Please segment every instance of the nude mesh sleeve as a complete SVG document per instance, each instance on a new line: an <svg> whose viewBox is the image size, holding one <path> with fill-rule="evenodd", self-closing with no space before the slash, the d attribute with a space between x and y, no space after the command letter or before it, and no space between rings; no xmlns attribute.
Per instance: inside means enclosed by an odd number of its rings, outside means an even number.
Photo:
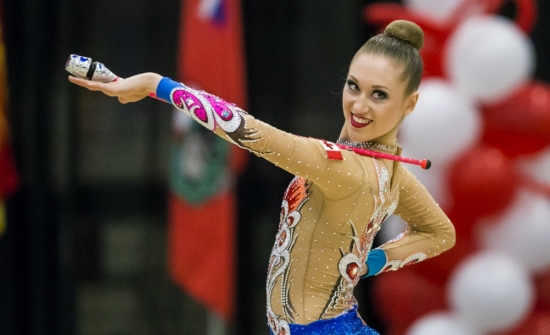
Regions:
<svg viewBox="0 0 550 335"><path fill-rule="evenodd" d="M404 167L400 164L397 174L399 181L399 201L395 214L402 218L408 225L407 230L394 239L377 248L384 251L386 258L386 262L379 273L398 269L406 265L413 264L438 255L454 246L455 242L455 231L454 226L443 211L430 195L423 185Z"/></svg>
<svg viewBox="0 0 550 335"><path fill-rule="evenodd" d="M202 125L224 139L245 149L287 171L294 175L303 177L318 185L328 199L344 198L359 188L363 176L361 164L357 164L356 155L348 151L342 151L333 143L321 140L297 136L280 130L256 119L238 107L206 92L193 89L163 77L157 89L157 97L170 102L176 107ZM341 160L328 157L328 151L341 154Z"/></svg>

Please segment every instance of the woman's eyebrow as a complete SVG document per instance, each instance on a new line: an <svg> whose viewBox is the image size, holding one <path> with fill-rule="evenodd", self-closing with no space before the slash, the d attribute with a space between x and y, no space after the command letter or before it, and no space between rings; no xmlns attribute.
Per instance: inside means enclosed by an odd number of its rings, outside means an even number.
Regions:
<svg viewBox="0 0 550 335"><path fill-rule="evenodd" d="M384 89L388 91L392 91L389 88L383 85L373 85L372 88L379 89ZM359 83L359 80L352 75L349 75L349 79L353 80L354 82Z"/></svg>
<svg viewBox="0 0 550 335"><path fill-rule="evenodd" d="M376 88L380 88L390 91L392 90L387 87L382 85L374 85L371 87Z"/></svg>

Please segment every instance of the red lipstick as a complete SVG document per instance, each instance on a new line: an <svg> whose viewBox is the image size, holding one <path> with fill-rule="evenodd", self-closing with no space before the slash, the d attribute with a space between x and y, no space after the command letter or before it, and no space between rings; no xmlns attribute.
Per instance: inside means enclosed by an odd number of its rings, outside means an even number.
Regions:
<svg viewBox="0 0 550 335"><path fill-rule="evenodd" d="M358 128L362 128L367 126L373 121L369 119L367 123L359 123L354 120L354 114L352 113L350 113L350 123L351 123L353 127ZM361 117L356 116L359 118ZM364 119L363 117L362 119Z"/></svg>

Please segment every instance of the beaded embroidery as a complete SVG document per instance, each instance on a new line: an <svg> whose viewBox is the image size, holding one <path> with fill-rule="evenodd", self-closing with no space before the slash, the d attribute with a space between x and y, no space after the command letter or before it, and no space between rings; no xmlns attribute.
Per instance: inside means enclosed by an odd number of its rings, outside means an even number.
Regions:
<svg viewBox="0 0 550 335"><path fill-rule="evenodd" d="M354 306L351 310L328 320L321 320L315 321L307 325L299 325L291 324L289 328L293 335L380 335L378 332L364 324L357 312L357 306ZM271 335L276 335L272 332L270 332Z"/></svg>
<svg viewBox="0 0 550 335"><path fill-rule="evenodd" d="M274 334L290 334L290 325L295 323L294 315L296 314L289 297L289 284L288 279L291 269L292 261L290 253L298 236L294 231L302 217L300 211L309 198L307 182L304 178L295 177L284 194L279 228L269 262L266 290L268 324ZM397 206L397 198L391 193L389 173L384 165L379 166L377 160L373 158L373 162L378 182L378 189L373 190L374 209L369 222L365 227L364 231L359 234L354 224L350 219L352 245L347 253L340 247L341 257L337 265L340 276L335 284L333 292L318 319L322 319L327 313L335 310L336 306L347 306L348 311L358 304L352 292L360 279L359 275L362 269L373 242L374 237L387 217L393 213ZM281 291L279 292L283 315L276 315L272 308L273 289L278 278L280 278ZM399 189L395 186L394 191Z"/></svg>
<svg viewBox="0 0 550 335"><path fill-rule="evenodd" d="M388 262L380 272L380 273L390 271L395 271L405 266L410 264L414 264L424 260L427 258L426 254L419 252L413 254L409 256L404 260L403 261L398 259Z"/></svg>
<svg viewBox="0 0 550 335"><path fill-rule="evenodd" d="M341 139L338 139L336 143L337 144L360 149L373 150L380 150L388 152L393 153L396 151L397 146L393 146L372 142L368 141L362 142L352 142Z"/></svg>
<svg viewBox="0 0 550 335"><path fill-rule="evenodd" d="M373 195L375 205L373 213L370 220L360 238L357 235L356 229L352 221L350 222L353 234L352 238L353 242L350 252L346 254L341 250L343 256L338 265L339 272L342 278L323 314L332 308L339 302L345 305L352 306L357 303L353 295L353 290L360 278L359 276L371 247L375 236L380 229L383 222L395 211L397 204L395 200L385 208L386 198L384 194L389 192L389 174L385 166L379 167L377 161L373 159L374 164L378 178L379 188L378 196L380 200L378 201L376 196ZM391 194L388 195L393 198Z"/></svg>
<svg viewBox="0 0 550 335"><path fill-rule="evenodd" d="M294 229L301 219L300 209L308 200L307 182L304 178L296 177L292 181L284 194L280 218L279 228L271 254L268 270L268 276L266 288L267 310L268 325L269 325L274 334L290 334L289 326L287 321L280 318L273 312L271 305L271 293L278 277L282 276L282 280L281 299L283 307L284 317L289 321L294 322L292 315L293 311L288 297L288 292L289 288L286 284L291 262L290 257L290 252L298 235L294 236Z"/></svg>

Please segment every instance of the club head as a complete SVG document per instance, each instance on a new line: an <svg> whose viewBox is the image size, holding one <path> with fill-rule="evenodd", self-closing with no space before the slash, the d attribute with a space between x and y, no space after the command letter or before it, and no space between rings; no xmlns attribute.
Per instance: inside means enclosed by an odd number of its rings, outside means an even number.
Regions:
<svg viewBox="0 0 550 335"><path fill-rule="evenodd" d="M92 59L88 57L80 56L75 54L71 54L68 59L66 63L65 69L70 73L76 77L93 81L101 82L106 83L115 81L120 78L113 73L100 62L92 61Z"/></svg>
<svg viewBox="0 0 550 335"><path fill-rule="evenodd" d="M92 64L92 59L87 57L80 56L75 54L71 54L68 58L66 63L65 68L68 72L76 77L84 79L90 79L86 77L88 73Z"/></svg>

